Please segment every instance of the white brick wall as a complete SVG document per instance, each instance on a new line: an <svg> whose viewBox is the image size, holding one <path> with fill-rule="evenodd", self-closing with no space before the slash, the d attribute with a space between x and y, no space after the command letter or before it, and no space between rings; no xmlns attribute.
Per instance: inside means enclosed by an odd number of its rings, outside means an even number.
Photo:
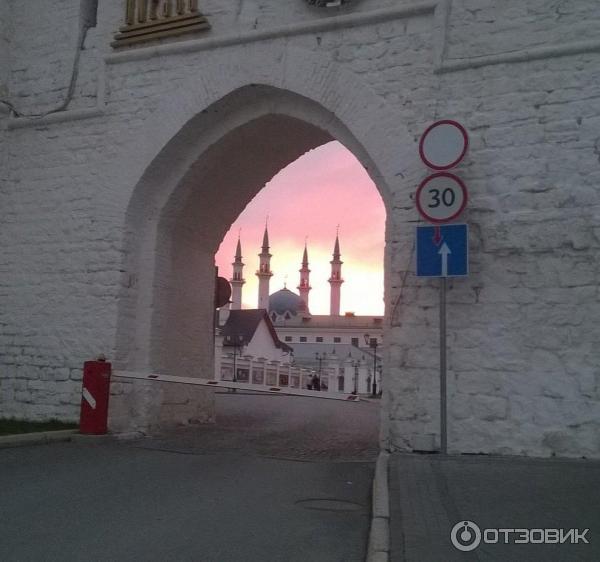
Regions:
<svg viewBox="0 0 600 562"><path fill-rule="evenodd" d="M59 104L66 94L78 38L79 16L79 1L67 0L58 0L50 3L36 1L24 3L8 0L4 3L10 5L10 12L12 33L10 39L10 94L12 103L23 113L41 113Z"/></svg>
<svg viewBox="0 0 600 562"><path fill-rule="evenodd" d="M8 95L8 87L10 68L9 50L10 26L11 21L9 7L8 3L4 2L0 2L0 97L2 98ZM2 107L0 107L0 112L4 111Z"/></svg>
<svg viewBox="0 0 600 562"><path fill-rule="evenodd" d="M0 118L0 151L5 163L0 180L0 299L1 411L37 417L76 417L81 363L101 352L130 368L155 368L188 374L212 369L210 304L213 255L224 233L242 208L271 175L308 148L337 137L363 162L381 191L388 213L386 229L386 427L394 447L410 447L420 435L438 433L437 283L414 278L412 243L417 216L411 196L426 172L418 158L416 141L427 124L439 117L456 118L467 125L472 148L458 171L472 195L464 218L470 223L471 276L449 283L449 449L456 451L600 456L599 300L600 204L597 187L600 176L600 44L596 32L599 14L596 2L476 2L465 0L422 4L403 13L400 2L367 0L343 10L340 21L335 11L312 9L299 0L232 3L200 2L214 29L200 38L113 55L108 44L122 17L122 1L100 1L97 27L89 30L71 112L31 124ZM62 100L79 20L79 1L54 0L48 25L26 16L31 8L0 0L0 8L12 7L10 96L34 113ZM64 18L60 34L47 31Z"/></svg>
<svg viewBox="0 0 600 562"><path fill-rule="evenodd" d="M597 3L593 0L562 1L554 2L546 0L530 0L526 2L506 1L500 4L491 0L452 0L451 5L451 16L449 22L448 47L447 55L450 60L503 53L541 46L551 46L568 42L598 39L597 29L600 22L600 11Z"/></svg>

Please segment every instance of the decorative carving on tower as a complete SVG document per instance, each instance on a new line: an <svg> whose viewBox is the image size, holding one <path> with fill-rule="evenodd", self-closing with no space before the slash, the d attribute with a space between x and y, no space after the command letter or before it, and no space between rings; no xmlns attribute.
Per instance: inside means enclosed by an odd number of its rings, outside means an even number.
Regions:
<svg viewBox="0 0 600 562"><path fill-rule="evenodd" d="M144 42L202 31L210 29L210 25L205 17L198 10L198 0L125 0L125 25L121 26L111 45L115 48L132 45Z"/></svg>
<svg viewBox="0 0 600 562"><path fill-rule="evenodd" d="M273 274L270 268L270 260L272 256L269 252L269 243L267 226L266 224L264 233L261 253L259 255L259 268L256 274L259 280L258 303L258 308L268 310L269 306L269 287L270 279L273 275Z"/></svg>
<svg viewBox="0 0 600 562"><path fill-rule="evenodd" d="M336 232L336 238L334 247L333 258L330 262L331 266L331 275L328 281L330 284L330 315L335 316L340 316L341 286L344 281L342 277L342 264L339 243L339 236Z"/></svg>
<svg viewBox="0 0 600 562"><path fill-rule="evenodd" d="M243 268L245 264L242 262L241 243L239 236L234 261L232 264L233 268L233 274L230 280L232 288L232 301L230 305L230 310L240 310L242 303L242 288L245 283L245 279L243 277Z"/></svg>
<svg viewBox="0 0 600 562"><path fill-rule="evenodd" d="M300 296L304 304L305 312L309 312L309 292L311 289L309 278L311 269L310 271L308 264L307 245L305 241L305 245L301 269L299 270L300 274L300 282L298 288Z"/></svg>

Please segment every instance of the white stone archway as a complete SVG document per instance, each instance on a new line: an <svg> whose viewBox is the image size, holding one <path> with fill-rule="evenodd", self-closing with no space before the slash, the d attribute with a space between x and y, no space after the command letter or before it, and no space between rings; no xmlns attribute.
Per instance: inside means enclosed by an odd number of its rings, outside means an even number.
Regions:
<svg viewBox="0 0 600 562"><path fill-rule="evenodd" d="M202 376L212 372L212 307L214 254L222 238L244 207L274 174L308 150L335 139L350 147L375 180L386 205L390 202L389 190L372 160L363 147L334 114L311 100L291 92L263 85L249 85L233 92L192 118L168 144L152 164L136 188L128 210L126 273L135 280L124 289L121 300L119 321L118 354L120 363L128 368L160 370L173 374Z"/></svg>
<svg viewBox="0 0 600 562"><path fill-rule="evenodd" d="M278 171L310 149L335 139L345 145L365 168L376 185L386 208L385 297L387 311L398 289L389 282L393 254L403 264L411 252L408 244L400 242L393 209L402 189L414 175L414 142L397 113L362 80L328 58L323 59L308 51L289 48L284 54L251 46L242 55L188 77L172 97L162 99L138 136L143 140L128 148L129 178L140 172L127 207L124 229L123 289L119 298L115 351L117 366L137 370L158 370L190 376L213 372L213 345L212 296L214 255L223 236L248 202Z"/></svg>

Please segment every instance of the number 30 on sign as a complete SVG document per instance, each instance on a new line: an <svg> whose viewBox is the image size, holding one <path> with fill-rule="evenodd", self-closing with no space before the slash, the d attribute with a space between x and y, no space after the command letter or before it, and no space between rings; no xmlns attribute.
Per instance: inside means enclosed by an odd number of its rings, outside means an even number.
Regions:
<svg viewBox="0 0 600 562"><path fill-rule="evenodd" d="M452 220L458 217L464 209L467 203L467 191L466 187L460 178L448 172L440 172L429 176L423 180L419 186L416 193L416 205L419 213L426 220L432 223L444 223Z"/></svg>

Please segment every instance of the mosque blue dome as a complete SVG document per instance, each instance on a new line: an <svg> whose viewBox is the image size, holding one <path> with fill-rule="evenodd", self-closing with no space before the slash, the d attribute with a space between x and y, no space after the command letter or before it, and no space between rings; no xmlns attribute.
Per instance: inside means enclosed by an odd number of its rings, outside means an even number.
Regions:
<svg viewBox="0 0 600 562"><path fill-rule="evenodd" d="M305 310L306 306L300 296L286 288L284 288L270 295L269 300L269 311L274 312L278 315L283 315L287 312L293 315L297 315L297 313Z"/></svg>

